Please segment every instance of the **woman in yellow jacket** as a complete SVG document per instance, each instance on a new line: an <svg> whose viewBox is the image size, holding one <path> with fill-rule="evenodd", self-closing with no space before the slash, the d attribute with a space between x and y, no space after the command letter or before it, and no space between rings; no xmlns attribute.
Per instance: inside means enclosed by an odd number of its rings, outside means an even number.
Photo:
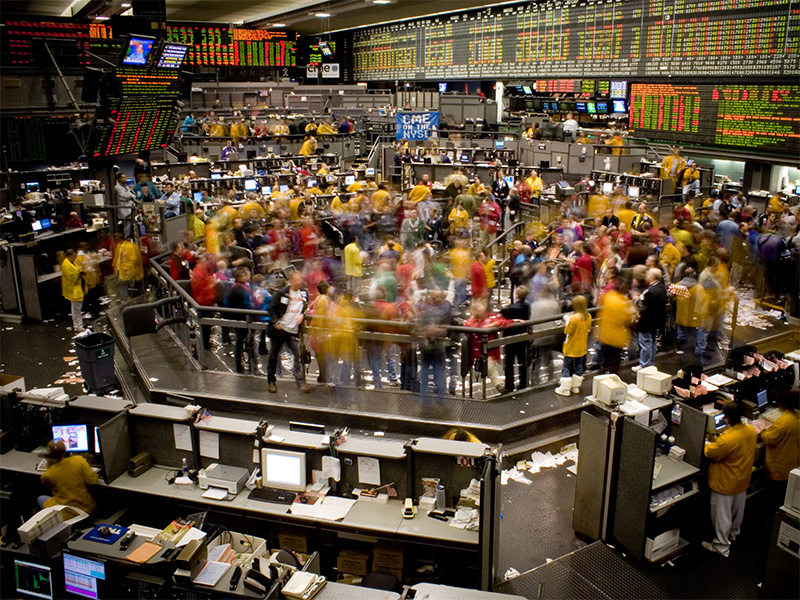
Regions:
<svg viewBox="0 0 800 600"><path fill-rule="evenodd" d="M790 471L800 466L800 415L798 411L798 400L797 393L790 390L785 390L778 393L776 400L782 414L768 428L762 431L760 436L766 447L764 466L766 481L766 489L771 502L769 515L770 520L784 499Z"/></svg>
<svg viewBox="0 0 800 600"><path fill-rule="evenodd" d="M117 277L120 295L123 301L129 299L129 290L132 283L140 281L143 277L143 270L141 253L137 245L132 240L126 240L119 243L117 246L113 263L114 271Z"/></svg>
<svg viewBox="0 0 800 600"><path fill-rule="evenodd" d="M587 351L587 340L591 329L592 319L587 310L588 304L585 296L579 295L573 298L572 303L573 313L568 317L565 329L566 338L563 347L564 358L560 384L556 389L554 393L568 397L572 393L579 393L584 378L585 362Z"/></svg>
<svg viewBox="0 0 800 600"><path fill-rule="evenodd" d="M451 211L448 218L450 225L450 235L455 236L457 235L464 236L469 229L470 221L469 214L460 201L459 200Z"/></svg>
<svg viewBox="0 0 800 600"><path fill-rule="evenodd" d="M635 313L631 300L625 294L626 290L619 283L620 289L611 289L605 293L601 302L602 307L598 339L601 344L602 366L604 372L617 373L621 362L621 350L631 342L631 326L633 322Z"/></svg>
<svg viewBox="0 0 800 600"><path fill-rule="evenodd" d="M73 329L77 334L84 330L81 310L84 297L84 282L82 272L80 265L76 263L77 256L74 250L69 249L64 252L64 257L61 267L62 296L70 302L70 309L73 325Z"/></svg>
<svg viewBox="0 0 800 600"><path fill-rule="evenodd" d="M531 196L538 197L540 196L544 187L544 183L542 179L538 174L537 170L531 170L530 175L525 181L531 191Z"/></svg>

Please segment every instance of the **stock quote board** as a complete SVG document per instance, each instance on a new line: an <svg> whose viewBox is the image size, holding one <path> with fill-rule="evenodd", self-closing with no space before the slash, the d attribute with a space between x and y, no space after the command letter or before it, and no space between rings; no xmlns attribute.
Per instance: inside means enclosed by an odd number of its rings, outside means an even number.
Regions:
<svg viewBox="0 0 800 600"><path fill-rule="evenodd" d="M129 97L112 100L109 109L109 115L113 123L97 125L92 134L89 153L96 158L128 154L166 147L175 131L178 123L175 111L175 100L170 98Z"/></svg>
<svg viewBox="0 0 800 600"><path fill-rule="evenodd" d="M9 162L15 166L23 166L33 164L41 164L60 165L76 159L81 151L75 137L70 133L72 117L68 116L52 115L54 116L4 116L2 125L0 129L2 144L5 148Z"/></svg>
<svg viewBox="0 0 800 600"><path fill-rule="evenodd" d="M45 41L74 43L82 65L87 65L91 62L89 52L103 54L119 48L119 43L112 39L113 32L112 27L101 23L77 23L67 19L56 19L44 21L37 21L25 19L9 19L4 22L3 41L0 50L7 59L7 66L29 66L35 64L37 53L44 53L42 49L37 50L36 44Z"/></svg>
<svg viewBox="0 0 800 600"><path fill-rule="evenodd" d="M758 85L736 84L702 85L633 83L631 87L630 114L629 120L631 133L652 139L703 145L735 147L746 150L800 156L800 85Z"/></svg>
<svg viewBox="0 0 800 600"><path fill-rule="evenodd" d="M353 31L353 76L356 81L408 79L426 80L558 77L573 77L758 76L800 76L800 0L546 0L433 17L361 29Z"/></svg>
<svg viewBox="0 0 800 600"><path fill-rule="evenodd" d="M296 34L281 30L276 31L270 30L242 29L192 24L167 24L167 40L190 45L185 64L189 66L270 67L296 67Z"/></svg>

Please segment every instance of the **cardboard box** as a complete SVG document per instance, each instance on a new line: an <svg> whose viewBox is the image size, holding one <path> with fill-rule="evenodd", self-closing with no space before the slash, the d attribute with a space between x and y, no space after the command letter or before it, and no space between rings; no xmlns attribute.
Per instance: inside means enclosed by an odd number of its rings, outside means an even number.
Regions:
<svg viewBox="0 0 800 600"><path fill-rule="evenodd" d="M660 555L668 551L673 548L677 547L680 541L680 530L676 528L665 532L657 536L653 539L647 537L645 548L645 558L651 559Z"/></svg>
<svg viewBox="0 0 800 600"><path fill-rule="evenodd" d="M404 546L400 543L391 543L382 541L377 544L373 550L373 570L379 570L384 571L388 568L402 570L404 563Z"/></svg>
<svg viewBox="0 0 800 600"><path fill-rule="evenodd" d="M307 535L295 532L293 533L279 533L279 543L281 547L301 553L306 554L308 553L308 544Z"/></svg>
<svg viewBox="0 0 800 600"><path fill-rule="evenodd" d="M206 544L209 550L220 544L230 544L232 549L236 554L241 556L234 561L233 565L242 565L252 558L259 558L266 555L267 547L265 539L235 532L226 531Z"/></svg>
<svg viewBox="0 0 800 600"><path fill-rule="evenodd" d="M10 393L15 391L22 392L26 392L24 377L5 374L0 374L0 392Z"/></svg>
<svg viewBox="0 0 800 600"><path fill-rule="evenodd" d="M369 572L371 551L346 549L341 551L337 559L337 568L339 572L357 575L365 575Z"/></svg>

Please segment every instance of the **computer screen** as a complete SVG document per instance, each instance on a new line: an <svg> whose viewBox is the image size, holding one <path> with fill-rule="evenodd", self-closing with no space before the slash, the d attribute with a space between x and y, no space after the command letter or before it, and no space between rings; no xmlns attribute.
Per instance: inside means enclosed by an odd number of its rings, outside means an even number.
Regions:
<svg viewBox="0 0 800 600"><path fill-rule="evenodd" d="M244 187L245 191L256 191L257 189L257 181L254 179L246 179L244 182Z"/></svg>
<svg viewBox="0 0 800 600"><path fill-rule="evenodd" d="M51 569L44 565L40 565L18 560L14 560L14 566L16 586L16 591L21 594L33 597L49 599L53 598L52 578Z"/></svg>
<svg viewBox="0 0 800 600"><path fill-rule="evenodd" d="M219 173L214 172L216 173L211 173L211 179L214 180L218 180L222 179L222 175L223 174Z"/></svg>
<svg viewBox="0 0 800 600"><path fill-rule="evenodd" d="M282 193L287 193L289 190L289 186L284 184L283 184L279 186L279 191Z"/></svg>
<svg viewBox="0 0 800 600"><path fill-rule="evenodd" d="M604 194L609 194L613 192L613 183L611 182L603 182L602 186L602 190Z"/></svg>
<svg viewBox="0 0 800 600"><path fill-rule="evenodd" d="M183 63L189 48L189 45L169 42L165 42L163 45L159 54L157 64L158 68L179 69Z"/></svg>
<svg viewBox="0 0 800 600"><path fill-rule="evenodd" d="M203 193L198 191L193 193L193 198L195 202L202 202L203 200Z"/></svg>
<svg viewBox="0 0 800 600"><path fill-rule="evenodd" d="M604 114L608 113L608 103L606 102L598 102L596 103L597 113L600 114Z"/></svg>
<svg viewBox="0 0 800 600"><path fill-rule="evenodd" d="M796 195L800 195L800 185L798 185L795 187L794 194Z"/></svg>
<svg viewBox="0 0 800 600"><path fill-rule="evenodd" d="M98 588L97 579L105 580L105 566L103 563L64 553L63 558L65 581L65 590L70 593L93 599L98 599Z"/></svg>
<svg viewBox="0 0 800 600"><path fill-rule="evenodd" d="M625 100L612 100L613 112L616 113L626 113L627 111L626 104Z"/></svg>
<svg viewBox="0 0 800 600"><path fill-rule="evenodd" d="M28 193L33 192L38 192L40 188L39 187L39 183L37 182L30 182L26 183L26 190Z"/></svg>
<svg viewBox="0 0 800 600"><path fill-rule="evenodd" d="M40 220L39 222L38 220L31 222L32 231L37 232L42 230L42 226Z"/></svg>
<svg viewBox="0 0 800 600"><path fill-rule="evenodd" d="M468 163L470 159L468 154L462 154L460 160L460 162L464 163Z"/></svg>
<svg viewBox="0 0 800 600"><path fill-rule="evenodd" d="M495 148L499 149L503 149L505 146L505 141L503 140L495 140Z"/></svg>
<svg viewBox="0 0 800 600"><path fill-rule="evenodd" d="M726 428L726 425L724 419L724 413L720 412L714 416L714 423L715 431L718 433Z"/></svg>
<svg viewBox="0 0 800 600"><path fill-rule="evenodd" d="M128 44L123 54L122 64L129 66L145 66L152 51L155 40L156 39L142 36L132 36L128 39Z"/></svg>
<svg viewBox="0 0 800 600"><path fill-rule="evenodd" d="M78 184L82 187L90 185L91 181L92 180L80 180Z"/></svg>
<svg viewBox="0 0 800 600"><path fill-rule="evenodd" d="M86 424L70 424L68 425L53 425L52 430L53 440L57 441L61 440L64 441L67 451L72 452L89 452L89 447L88 428Z"/></svg>
<svg viewBox="0 0 800 600"><path fill-rule="evenodd" d="M633 185L629 185L628 188L628 197L631 198L638 198L639 196L639 186Z"/></svg>
<svg viewBox="0 0 800 600"><path fill-rule="evenodd" d="M94 453L98 455L101 453L100 444L98 434L98 427L94 427Z"/></svg>
<svg viewBox="0 0 800 600"><path fill-rule="evenodd" d="M284 490L301 492L305 490L306 482L306 457L304 453L279 450L268 448L262 448L262 475L265 486Z"/></svg>
<svg viewBox="0 0 800 600"><path fill-rule="evenodd" d="M355 181L355 176L351 175L347 175L349 176L345 176L345 185L348 186L352 185L356 180Z"/></svg>
<svg viewBox="0 0 800 600"><path fill-rule="evenodd" d="M768 402L768 395L767 390L762 390L757 393L756 399L757 397L757 406L760 408L764 407Z"/></svg>
<svg viewBox="0 0 800 600"><path fill-rule="evenodd" d="M50 219L46 218L47 219L41 219L39 222L42 230L45 230L51 228L52 224Z"/></svg>
<svg viewBox="0 0 800 600"><path fill-rule="evenodd" d="M530 86L522 86L522 88L523 92L527 95L531 95L533 92Z"/></svg>
<svg viewBox="0 0 800 600"><path fill-rule="evenodd" d="M587 109L586 108L586 103L584 102L577 102L576 105L576 109L578 113L586 113Z"/></svg>
<svg viewBox="0 0 800 600"><path fill-rule="evenodd" d="M307 181L307 187L310 188L316 187L317 183L317 181L312 179Z"/></svg>
<svg viewBox="0 0 800 600"><path fill-rule="evenodd" d="M449 85L445 82L441 82L438 84L439 92L439 93L443 93L447 92L448 86Z"/></svg>
<svg viewBox="0 0 800 600"><path fill-rule="evenodd" d="M269 186L262 186L261 193L266 196L266 195L270 195L272 192L272 188Z"/></svg>
<svg viewBox="0 0 800 600"><path fill-rule="evenodd" d="M505 182L510 186L508 187L513 187L514 185L514 177L512 176L504 176L504 177Z"/></svg>
<svg viewBox="0 0 800 600"><path fill-rule="evenodd" d="M587 102L586 104L587 112L590 114L596 114L597 112L597 108L595 103L593 102Z"/></svg>
<svg viewBox="0 0 800 600"><path fill-rule="evenodd" d="M371 167L365 169L365 175L368 177L373 177L375 174L375 169Z"/></svg>

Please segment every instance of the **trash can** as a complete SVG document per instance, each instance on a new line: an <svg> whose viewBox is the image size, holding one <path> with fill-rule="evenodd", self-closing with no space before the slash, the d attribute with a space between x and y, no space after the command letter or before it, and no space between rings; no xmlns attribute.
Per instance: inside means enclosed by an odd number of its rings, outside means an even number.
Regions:
<svg viewBox="0 0 800 600"><path fill-rule="evenodd" d="M107 393L116 387L116 379L114 369L115 338L103 333L96 333L75 340L76 352L80 364L82 375L88 391L97 394Z"/></svg>

